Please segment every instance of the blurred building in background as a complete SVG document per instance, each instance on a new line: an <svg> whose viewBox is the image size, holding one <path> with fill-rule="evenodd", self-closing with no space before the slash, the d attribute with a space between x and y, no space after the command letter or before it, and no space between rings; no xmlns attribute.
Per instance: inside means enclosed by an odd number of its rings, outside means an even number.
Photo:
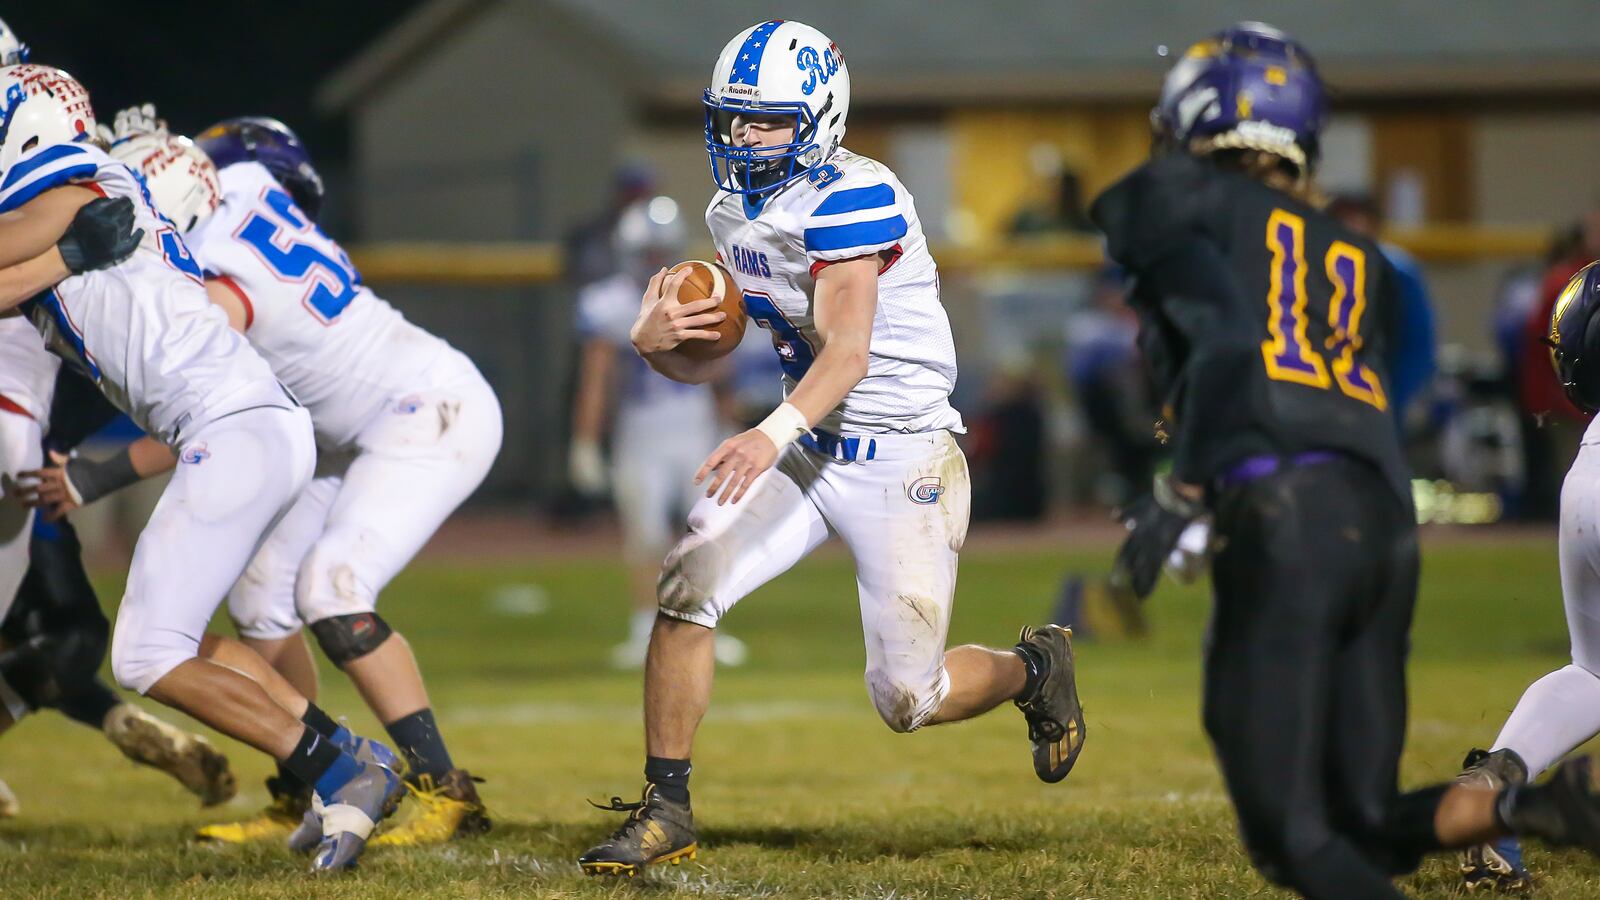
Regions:
<svg viewBox="0 0 1600 900"><path fill-rule="evenodd" d="M643 163L694 220L709 198L699 100L714 57L728 37L761 18L797 14L837 40L851 66L854 94L846 145L891 164L914 195L940 267L963 366L957 401L972 422L1001 372L1005 398L1039 396L1058 501L1098 499L1095 436L1072 389L1073 322L1094 322L1097 254L1078 207L1148 153L1148 113L1165 70L1189 43L1233 20L1239 5L1219 2L1013 2L1001 6L822 0L793 5L707 0L662 3L607 0L434 0L422 3L326 79L315 100L323 112L350 120L353 226L363 242L530 242L546 248L603 210L622 166ZM1537 9L1495 2L1353 0L1340 4L1273 4L1271 22L1298 35L1317 55L1334 102L1319 181L1327 191L1375 197L1395 241L1422 262L1447 360L1498 360L1491 325L1507 269L1539 258L1548 233L1591 209L1600 195L1600 77L1590 0L1551 0ZM423 324L471 352L503 395L508 437L490 491L547 499L561 488L565 384L571 370L571 285L551 265L530 264L502 277L453 277L449 246L408 251L398 269L361 256L370 280ZM442 263L432 275L416 274L427 259Z"/></svg>

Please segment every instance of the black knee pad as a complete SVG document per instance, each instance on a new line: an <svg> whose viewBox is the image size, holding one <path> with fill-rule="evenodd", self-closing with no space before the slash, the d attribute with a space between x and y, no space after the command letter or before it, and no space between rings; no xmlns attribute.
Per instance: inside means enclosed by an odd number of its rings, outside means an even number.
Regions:
<svg viewBox="0 0 1600 900"><path fill-rule="evenodd" d="M337 666L341 667L376 650L394 632L376 612L331 617L310 624L310 629L327 657Z"/></svg>
<svg viewBox="0 0 1600 900"><path fill-rule="evenodd" d="M62 693L53 663L54 645L41 635L24 642L10 646L0 653L0 677L30 710L36 710L50 706L61 697Z"/></svg>

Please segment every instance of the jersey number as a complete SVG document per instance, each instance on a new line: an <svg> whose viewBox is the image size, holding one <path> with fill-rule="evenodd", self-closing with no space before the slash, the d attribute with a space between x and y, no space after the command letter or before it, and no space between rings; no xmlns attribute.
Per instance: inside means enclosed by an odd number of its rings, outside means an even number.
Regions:
<svg viewBox="0 0 1600 900"><path fill-rule="evenodd" d="M1324 259L1326 273L1335 290L1328 309L1329 335L1320 352L1308 337L1304 218L1278 208L1269 216L1265 241L1272 256L1268 300L1268 339L1262 342L1262 352L1269 378L1326 389L1335 382L1344 394L1385 411L1388 404L1377 375L1355 358L1363 342L1359 330L1366 307L1366 256L1362 249L1342 241L1334 241Z"/></svg>
<svg viewBox="0 0 1600 900"><path fill-rule="evenodd" d="M303 218L286 191L269 189L263 198L275 217L257 211L247 219L236 234L282 280L310 285L302 303L323 323L332 323L355 298L362 283L359 275L346 255L314 224Z"/></svg>
<svg viewBox="0 0 1600 900"><path fill-rule="evenodd" d="M808 339L776 306L766 294L756 292L744 291L744 304L749 317L761 327L771 332L774 347L780 358L781 367L785 373L797 381L803 377L815 359L816 351Z"/></svg>

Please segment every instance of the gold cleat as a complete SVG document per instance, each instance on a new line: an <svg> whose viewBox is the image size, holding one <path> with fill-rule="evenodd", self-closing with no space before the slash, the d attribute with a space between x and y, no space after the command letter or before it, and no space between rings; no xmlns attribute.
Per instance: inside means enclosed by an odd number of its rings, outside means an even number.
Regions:
<svg viewBox="0 0 1600 900"><path fill-rule="evenodd" d="M627 819L607 840L585 852L578 860L581 870L589 876L626 876L631 878L646 866L667 863L675 866L697 858L698 846L691 809L687 803L675 803L660 796L655 784L647 784L641 799L638 803L624 803L620 797L612 797L609 807L591 804L605 810L630 813Z"/></svg>
<svg viewBox="0 0 1600 900"><path fill-rule="evenodd" d="M482 802L477 793L473 777L464 769L452 769L437 782L429 775L420 775L416 785L407 784L412 796L409 811L394 827L379 834L371 841L371 846L413 846L443 843L455 838L485 833L490 830L492 823Z"/></svg>
<svg viewBox="0 0 1600 900"><path fill-rule="evenodd" d="M123 703L113 708L106 716L102 727L106 736L124 755L135 762L166 772L199 798L203 807L218 805L234 798L237 788L227 758L204 738L183 731L129 703Z"/></svg>
<svg viewBox="0 0 1600 900"><path fill-rule="evenodd" d="M267 807L255 817L237 822L215 823L198 828L195 836L198 841L238 844L267 840L284 840L301 822L310 804L310 793L309 789L296 791L276 777L269 777L266 781L271 800Z"/></svg>

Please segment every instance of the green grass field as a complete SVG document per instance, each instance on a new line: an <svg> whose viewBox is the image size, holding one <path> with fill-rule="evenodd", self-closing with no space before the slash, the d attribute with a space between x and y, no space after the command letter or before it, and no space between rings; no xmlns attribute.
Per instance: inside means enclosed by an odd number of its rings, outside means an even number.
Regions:
<svg viewBox="0 0 1600 900"><path fill-rule="evenodd" d="M638 794L642 757L637 676L607 670L604 652L622 629L624 585L621 567L598 560L509 565L418 565L385 593L383 609L415 645L456 760L489 779L482 789L498 823L486 838L414 851L372 852L355 875L318 882L303 874L304 861L275 846L210 848L187 841L195 824L250 813L265 800L266 759L228 743L243 789L232 805L202 812L165 777L131 766L101 737L52 714L34 716L0 740L0 773L22 798L23 815L0 824L0 894L7 897L172 896L257 897L704 896L727 897L1279 897L1248 868L1198 720L1199 645L1208 605L1202 589L1165 586L1151 604L1156 631L1145 643L1079 646L1080 686L1091 729L1084 755L1066 784L1043 786L1032 774L1021 716L1008 706L972 723L895 736L880 723L865 694L854 583L846 556L817 558L748 599L728 622L753 650L750 665L723 672L696 753L695 802L703 846L699 861L624 882L585 880L572 861L619 820L583 801ZM1412 716L1404 779L1410 784L1449 777L1468 747L1489 741L1527 683L1566 660L1553 542L1509 537L1428 547L1411 674ZM1103 568L1109 551L1057 553L990 550L965 557L951 640L1009 644L1021 624L1043 619L1065 568ZM1548 897L1600 896L1600 866L1577 854L1530 851ZM371 734L381 733L341 676L325 668L325 706ZM1454 860L1438 858L1405 884L1415 897L1455 894Z"/></svg>

